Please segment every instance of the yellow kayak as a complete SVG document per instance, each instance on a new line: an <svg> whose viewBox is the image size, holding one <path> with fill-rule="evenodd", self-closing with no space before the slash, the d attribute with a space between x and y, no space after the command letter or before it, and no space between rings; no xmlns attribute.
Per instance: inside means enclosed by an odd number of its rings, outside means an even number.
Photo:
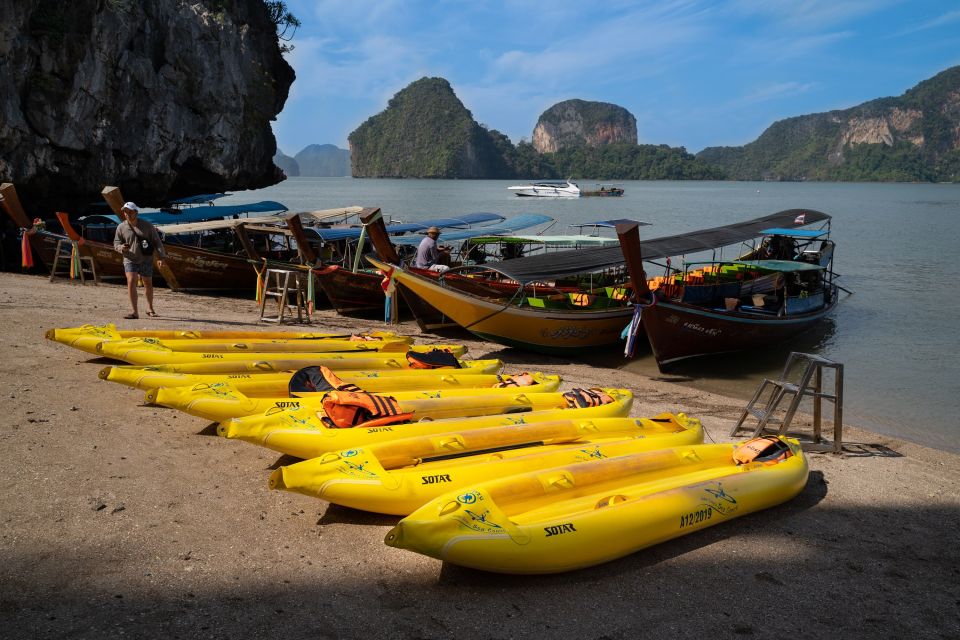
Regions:
<svg viewBox="0 0 960 640"><path fill-rule="evenodd" d="M312 409L319 417L333 420L339 428L348 428L376 421L380 424L517 412L524 412L577 406L577 400L570 397L571 392L537 391L539 386L518 388L455 388L401 391L384 395L356 392L334 391L308 397L250 398L237 391L226 382L182 387L162 387L146 392L146 402L173 408L198 417L217 422L250 415L271 415L279 409L303 408ZM631 392L623 389L596 390L605 394L607 402L613 402L613 397ZM557 378L542 387L556 389L561 381ZM333 408L347 415L338 422Z"/></svg>
<svg viewBox="0 0 960 640"><path fill-rule="evenodd" d="M155 339L129 338L117 341L106 341L98 343L96 350L98 355L139 365L198 363L211 361L222 362L243 362L276 358L287 360L311 361L323 358L345 359L354 358L375 358L388 359L403 358L406 351L423 352L435 350L447 351L458 357L467 351L463 345L429 345L405 346L400 352L382 353L377 351L315 352L234 352L230 353L214 352L179 352L168 348ZM301 366L307 366L311 362L307 362Z"/></svg>
<svg viewBox="0 0 960 640"><path fill-rule="evenodd" d="M161 387L179 387L203 384L228 383L241 393L252 398L279 396L289 392L291 377L297 372L289 371L274 373L192 374L161 371L156 367L127 366L107 366L99 372L99 378L146 391ZM473 369L452 370L448 369L427 370L423 369L392 369L379 371L338 371L336 375L345 382L353 384L368 392L377 393L419 389L452 388L477 388L492 387L504 381L514 379L515 375L475 373ZM537 385L555 380L559 381L561 377L532 371L531 376Z"/></svg>
<svg viewBox="0 0 960 640"><path fill-rule="evenodd" d="M351 334L342 332L334 333L288 331L242 331L220 330L117 330L114 324L104 325L85 325L78 327L49 329L44 336L48 339L93 354L97 354L96 347L100 342L133 338L153 338L163 340L178 340L222 342L250 340L255 341L273 340L304 341L351 338ZM390 332L372 331L352 335L379 340L404 340L408 338Z"/></svg>
<svg viewBox="0 0 960 640"><path fill-rule="evenodd" d="M702 443L703 431L700 422L684 415L661 414L653 418L607 418L590 421L558 421L476 429L409 438L329 453L275 470L269 480L270 488L298 492L344 506L382 513L406 515L439 495L493 478L502 478L519 473L675 446Z"/></svg>
<svg viewBox="0 0 960 640"><path fill-rule="evenodd" d="M397 336L386 340L355 340L338 338L287 340L205 340L138 338L129 338L118 341L103 341L104 346L98 349L98 353L103 354L109 345L114 350L114 343L124 343L116 346L115 353L123 353L122 349L128 346L138 350L146 345L155 345L158 351L164 349L177 353L299 353L358 352L405 352L418 347L412 347L413 338Z"/></svg>
<svg viewBox="0 0 960 640"><path fill-rule="evenodd" d="M305 459L313 458L328 452L374 444L402 438L427 435L452 431L560 420L592 420L600 418L627 417L633 402L632 394L627 392L616 397L613 403L583 408L571 408L416 422L405 424L340 429L326 427L313 409L304 407L276 411L272 415L250 416L228 420L218 425L218 435L243 440L286 454Z"/></svg>
<svg viewBox="0 0 960 640"><path fill-rule="evenodd" d="M219 360L213 358L202 362L184 363L170 363L159 365L137 365L137 368L170 373L197 374L235 374L291 373L307 366L325 366L338 372L351 371L401 375L409 373L416 374L424 370L412 368L409 362L406 358L388 354L324 354L321 356L305 358L299 355L289 358L281 357L269 357L247 361ZM502 369L504 363L498 359L466 360L459 359L455 368L437 369L461 374L466 372L487 373L494 373Z"/></svg>
<svg viewBox="0 0 960 640"><path fill-rule="evenodd" d="M807 483L808 466L797 441L770 437L737 443L682 446L566 465L500 478L451 491L422 506L401 521L385 536L386 545L412 550L447 562L483 570L507 573L551 573L572 570L614 560L644 548L784 502L797 495Z"/></svg>

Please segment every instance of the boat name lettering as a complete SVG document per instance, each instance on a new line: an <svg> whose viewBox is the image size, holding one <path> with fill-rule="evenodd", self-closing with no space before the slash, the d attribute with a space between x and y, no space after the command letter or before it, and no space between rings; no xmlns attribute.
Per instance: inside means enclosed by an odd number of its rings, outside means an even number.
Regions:
<svg viewBox="0 0 960 640"><path fill-rule="evenodd" d="M541 337L555 339L585 339L595 332L590 329L584 329L573 325L568 327L562 327L551 330L551 329L544 328L540 330Z"/></svg>
<svg viewBox="0 0 960 640"><path fill-rule="evenodd" d="M711 508L705 507L694 512L681 515L680 520L680 528L682 528L703 522L711 518L713 512Z"/></svg>
<svg viewBox="0 0 960 640"><path fill-rule="evenodd" d="M544 527L544 531L547 533L546 537L552 537L554 536L572 532L577 532L577 530L572 523L563 523L563 524Z"/></svg>
<svg viewBox="0 0 960 640"><path fill-rule="evenodd" d="M230 379L248 379L252 377L251 374L232 374L227 376Z"/></svg>
<svg viewBox="0 0 960 640"><path fill-rule="evenodd" d="M702 334L712 336L710 337L715 337L721 334L721 329L712 329L708 328L696 323L685 322L683 325L684 328L698 332Z"/></svg>
<svg viewBox="0 0 960 640"><path fill-rule="evenodd" d="M295 408L300 408L300 401L275 401L275 406L282 409Z"/></svg>
<svg viewBox="0 0 960 640"><path fill-rule="evenodd" d="M383 426L379 427L373 427L367 429L367 433L392 432L393 428L388 426Z"/></svg>
<svg viewBox="0 0 960 640"><path fill-rule="evenodd" d="M206 359L223 359L223 354L211 353L203 353L202 355L201 353L201 358Z"/></svg>
<svg viewBox="0 0 960 640"><path fill-rule="evenodd" d="M422 484L427 485L447 482L451 482L450 474L439 474L437 475L421 476Z"/></svg>

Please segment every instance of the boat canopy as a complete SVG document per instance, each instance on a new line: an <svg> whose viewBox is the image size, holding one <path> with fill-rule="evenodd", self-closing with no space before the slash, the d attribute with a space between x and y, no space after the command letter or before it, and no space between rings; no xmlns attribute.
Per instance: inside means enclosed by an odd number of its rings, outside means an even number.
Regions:
<svg viewBox="0 0 960 640"><path fill-rule="evenodd" d="M681 234L641 241L642 260L650 260L711 250L740 243L764 235L765 229L798 227L829 221L832 217L822 212L803 209L791 209L747 221ZM540 280L548 280L621 266L625 261L620 246L552 253L488 263L484 265L522 283ZM800 214L804 214L800 223L795 222Z"/></svg>
<svg viewBox="0 0 960 640"><path fill-rule="evenodd" d="M465 240L481 236L485 237L497 235L510 235L517 231L553 221L552 217L541 214L522 214L505 220L498 224L477 229L470 229L454 231L443 235L444 241L454 241ZM393 239L394 244L403 245L417 245L424 239L419 236L407 236Z"/></svg>
<svg viewBox="0 0 960 640"><path fill-rule="evenodd" d="M809 263L800 261L780 260L744 260L742 261L733 261L729 264L743 265L773 272L793 272L816 271L822 271L826 268L818 264Z"/></svg>
<svg viewBox="0 0 960 640"><path fill-rule="evenodd" d="M317 224L341 218L361 212L363 207L355 206L296 213L286 213L270 216L257 216L245 218L237 218L201 221L178 224L162 224L157 226L158 230L166 234L173 234L232 229L241 224L256 224L260 225L283 224L291 217L298 215L304 224Z"/></svg>
<svg viewBox="0 0 960 640"><path fill-rule="evenodd" d="M629 224L634 223L641 226L649 226L651 223L628 219L613 219L615 220L598 221L596 222L573 224L569 226L581 229L587 227L610 228L614 228L619 224Z"/></svg>
<svg viewBox="0 0 960 640"><path fill-rule="evenodd" d="M439 218L414 222L389 224L385 225L388 234L397 234L428 230L432 225L441 228L449 228L468 227L472 225L481 225L503 221L505 217L497 213L477 212L454 217ZM359 239L363 227L357 226L346 228L328 228L306 229L309 233L314 233L321 239L328 242L343 240ZM484 227L484 233L490 233L490 227ZM420 237L415 241L419 243Z"/></svg>
<svg viewBox="0 0 960 640"><path fill-rule="evenodd" d="M156 225L196 222L233 217L245 214L258 213L280 212L287 211L287 207L279 202L271 201L261 201L252 203L233 205L219 205L199 206L183 209L166 209L158 211L141 211L138 217ZM118 215L110 214L96 214L92 216L86 216L78 220L88 225L90 222L116 225L122 222Z"/></svg>
<svg viewBox="0 0 960 640"><path fill-rule="evenodd" d="M777 235L797 238L810 239L814 239L828 235L829 229L798 229L774 228L761 230L762 235Z"/></svg>
<svg viewBox="0 0 960 640"><path fill-rule="evenodd" d="M605 246L618 245L620 241L616 238L578 235L557 235L553 236L525 235L509 235L507 236L483 236L471 238L470 242L477 245L488 244L534 244L552 247L573 247L590 245L595 246Z"/></svg>
<svg viewBox="0 0 960 640"><path fill-rule="evenodd" d="M228 193L220 192L222 193L204 194L199 194L178 199L168 201L168 205L185 205L206 203L226 196Z"/></svg>

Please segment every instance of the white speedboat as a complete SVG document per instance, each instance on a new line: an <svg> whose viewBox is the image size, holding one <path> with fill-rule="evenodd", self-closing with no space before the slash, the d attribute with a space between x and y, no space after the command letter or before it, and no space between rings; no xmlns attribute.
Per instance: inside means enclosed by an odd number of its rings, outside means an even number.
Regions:
<svg viewBox="0 0 960 640"><path fill-rule="evenodd" d="M570 197L575 198L580 197L581 194L579 186L569 180L564 181L544 181L534 182L530 184L513 186L508 187L509 190L518 196L543 197Z"/></svg>

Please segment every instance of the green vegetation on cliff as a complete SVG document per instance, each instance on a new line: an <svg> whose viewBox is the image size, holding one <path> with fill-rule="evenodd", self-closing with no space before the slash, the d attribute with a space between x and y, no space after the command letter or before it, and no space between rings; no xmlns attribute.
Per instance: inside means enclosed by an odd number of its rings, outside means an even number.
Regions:
<svg viewBox="0 0 960 640"><path fill-rule="evenodd" d="M349 136L351 152L352 172L355 177L483 178L509 177L509 172L503 159L497 132L489 132L474 121L472 115L457 98L448 82L441 78L424 78L413 83L398 93L389 101L387 109L367 120Z"/></svg>
<svg viewBox="0 0 960 640"><path fill-rule="evenodd" d="M755 141L742 147L718 147L703 149L696 158L723 167L732 179L869 181L960 181L960 141L955 133L960 129L960 67L953 67L919 84L897 98L880 98L849 109L790 118L774 123Z"/></svg>

